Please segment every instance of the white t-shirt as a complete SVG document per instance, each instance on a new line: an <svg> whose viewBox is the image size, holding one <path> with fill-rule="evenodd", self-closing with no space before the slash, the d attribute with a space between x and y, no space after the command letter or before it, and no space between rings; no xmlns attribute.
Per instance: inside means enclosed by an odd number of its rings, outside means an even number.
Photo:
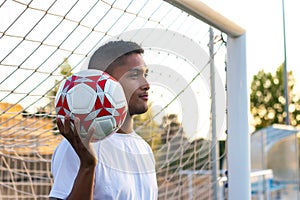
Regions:
<svg viewBox="0 0 300 200"><path fill-rule="evenodd" d="M139 136L135 132L128 134L123 134L115 133L101 141L93 143L94 151L98 158L98 162L96 167L94 189L94 200L100 199L103 200L117 199L124 200L150 200L157 199L158 192L155 168L155 160L150 146ZM76 176L79 169L80 161L77 155L68 141L64 139L57 147L53 155L51 169L54 178L54 182L49 196L58 198L65 199L71 191Z"/></svg>

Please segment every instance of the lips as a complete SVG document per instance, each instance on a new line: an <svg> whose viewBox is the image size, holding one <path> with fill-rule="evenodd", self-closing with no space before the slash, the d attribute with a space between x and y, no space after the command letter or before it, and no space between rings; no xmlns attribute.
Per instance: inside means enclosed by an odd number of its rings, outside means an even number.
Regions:
<svg viewBox="0 0 300 200"><path fill-rule="evenodd" d="M140 98L146 101L148 100L148 94L146 93L142 93L144 94L139 95Z"/></svg>

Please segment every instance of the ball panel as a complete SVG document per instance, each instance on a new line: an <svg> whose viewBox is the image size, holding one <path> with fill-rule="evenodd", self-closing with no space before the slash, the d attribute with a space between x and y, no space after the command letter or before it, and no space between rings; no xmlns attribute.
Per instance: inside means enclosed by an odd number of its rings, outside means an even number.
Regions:
<svg viewBox="0 0 300 200"><path fill-rule="evenodd" d="M127 114L127 110L126 107L121 107L123 108L116 109L116 110L118 114L117 113L114 117L117 123L119 124L123 124L123 123L125 119Z"/></svg>
<svg viewBox="0 0 300 200"><path fill-rule="evenodd" d="M116 129L116 124L115 119L111 116L103 116L105 117L100 117L95 119L92 123L90 127L95 127L95 131L93 137L98 140L103 138L113 133L113 131L111 131Z"/></svg>
<svg viewBox="0 0 300 200"><path fill-rule="evenodd" d="M55 108L58 103L59 99L60 101L62 97L60 94L62 93L64 86L66 82L66 80L63 80L60 85L56 94L55 103ZM62 106L62 104L57 105L59 106ZM58 97L60 98L57 98Z"/></svg>
<svg viewBox="0 0 300 200"><path fill-rule="evenodd" d="M104 92L106 83L107 83L107 79L99 79L97 83L98 87L99 85L99 90L103 92Z"/></svg>
<svg viewBox="0 0 300 200"><path fill-rule="evenodd" d="M90 87L84 83L82 83L73 88L69 90L66 96L67 102L71 112L77 114L81 114L91 112L94 107L94 103L96 99L96 94L94 90Z"/></svg>
<svg viewBox="0 0 300 200"><path fill-rule="evenodd" d="M98 114L97 117L110 116L111 114L107 109L103 108L102 108Z"/></svg>
<svg viewBox="0 0 300 200"><path fill-rule="evenodd" d="M90 120L94 120L99 114L102 109L102 108L98 109L97 109L89 113L84 120L87 120L85 121Z"/></svg>
<svg viewBox="0 0 300 200"><path fill-rule="evenodd" d="M83 77L77 76L77 78L74 82L75 85L79 85L83 84L88 86L92 88L94 90L96 89L95 84L95 82L94 81L89 78L91 77Z"/></svg>
<svg viewBox="0 0 300 200"><path fill-rule="evenodd" d="M97 110L104 108L103 107L103 106L100 99L98 95L97 96L94 107L96 111Z"/></svg>
<svg viewBox="0 0 300 200"><path fill-rule="evenodd" d="M112 106L119 108L119 107L123 107L126 102L124 102L124 99L126 99L125 95L123 91L123 89L121 85L114 81L110 81L109 86L108 88L107 86L105 91L107 95L107 98L109 98L111 103L114 105ZM120 92L121 91L123 92Z"/></svg>
<svg viewBox="0 0 300 200"><path fill-rule="evenodd" d="M69 105L68 101L66 97L64 97L62 101L63 101L63 106L64 112L69 111L70 111Z"/></svg>
<svg viewBox="0 0 300 200"><path fill-rule="evenodd" d="M103 99L103 103L102 101L103 105L103 107L106 108L113 108L113 107L110 100L108 99L109 95L106 94Z"/></svg>

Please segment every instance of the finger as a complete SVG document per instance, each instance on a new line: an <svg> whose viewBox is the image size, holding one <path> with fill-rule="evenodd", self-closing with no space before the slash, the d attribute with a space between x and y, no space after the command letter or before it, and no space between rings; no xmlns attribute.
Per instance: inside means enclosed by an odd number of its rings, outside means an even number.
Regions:
<svg viewBox="0 0 300 200"><path fill-rule="evenodd" d="M64 121L64 134L69 134L70 132L71 125L70 124L70 116L66 115L65 114Z"/></svg>
<svg viewBox="0 0 300 200"><path fill-rule="evenodd" d="M80 123L80 119L77 117L75 117L74 122L73 133L73 137L74 137L76 141L81 143L83 141L78 141L83 139L81 137L81 132L80 125L81 127Z"/></svg>
<svg viewBox="0 0 300 200"><path fill-rule="evenodd" d="M57 125L58 128L60 133L62 134L64 129L64 126L61 118L60 117L56 117Z"/></svg>
<svg viewBox="0 0 300 200"><path fill-rule="evenodd" d="M74 123L74 131L75 135L78 135L80 132L80 119L76 117L75 116Z"/></svg>
<svg viewBox="0 0 300 200"><path fill-rule="evenodd" d="M92 137L95 131L95 127L91 127L88 131L88 133L86 137L86 140L90 143L92 139Z"/></svg>

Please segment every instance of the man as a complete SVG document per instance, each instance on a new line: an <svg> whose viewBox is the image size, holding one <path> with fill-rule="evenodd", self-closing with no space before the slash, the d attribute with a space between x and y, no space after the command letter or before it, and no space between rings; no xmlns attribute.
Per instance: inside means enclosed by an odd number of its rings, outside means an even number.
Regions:
<svg viewBox="0 0 300 200"><path fill-rule="evenodd" d="M148 69L142 57L143 50L140 46L133 42L125 41L113 41L102 46L94 52L89 62L88 69L98 69L107 72L121 83L128 103L128 113L124 123L118 131L110 136L98 142L91 143L93 131L92 129L85 138L80 138L77 131L79 126L79 120L75 119L75 128L73 132L71 126L70 117L66 115L64 125L59 118L57 124L60 132L65 138L58 146L53 155L51 168L54 179L54 183L50 193L50 199L70 199L74 200L97 199L136 199L140 200L153 199L157 199L157 185L154 159L152 151L148 144L139 136L133 131L133 116L137 114L141 114L147 111L148 107L147 103L148 97L149 84L146 79Z"/></svg>

